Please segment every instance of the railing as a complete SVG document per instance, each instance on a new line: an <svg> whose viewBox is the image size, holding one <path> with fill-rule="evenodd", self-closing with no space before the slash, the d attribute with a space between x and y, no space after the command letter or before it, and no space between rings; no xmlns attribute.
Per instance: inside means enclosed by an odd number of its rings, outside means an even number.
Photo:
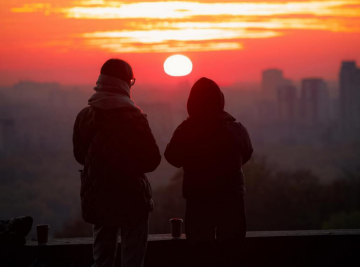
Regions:
<svg viewBox="0 0 360 267"><path fill-rule="evenodd" d="M242 266L250 267L271 266L277 267L312 266L360 266L360 230L313 230L309 231L248 232L242 255ZM39 246L36 241L29 241L26 245L16 248L6 248L1 250L0 266L5 267L9 266L43 267L55 267L59 266L66 267L78 267L92 266L92 238L70 238L68 239L52 239L47 245ZM188 254L188 245L185 237L178 239L172 239L170 235L150 235L145 263L145 267L177 267L188 266L189 259ZM120 266L119 261L120 255L118 255L116 266Z"/></svg>

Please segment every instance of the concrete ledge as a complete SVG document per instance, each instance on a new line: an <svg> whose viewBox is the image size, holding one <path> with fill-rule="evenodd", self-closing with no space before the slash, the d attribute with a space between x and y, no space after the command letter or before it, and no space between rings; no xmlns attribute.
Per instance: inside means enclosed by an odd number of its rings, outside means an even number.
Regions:
<svg viewBox="0 0 360 267"><path fill-rule="evenodd" d="M284 266L360 266L360 230L337 230L315 231L283 231L261 232L247 232L242 258L243 266L255 267ZM52 239L47 245L39 246L36 241L29 241L25 246L14 248L2 248L0 254L0 266L25 266L40 267L51 266L73 267L92 266L92 238L66 238L64 239ZM179 239L174 239L169 235L150 235L148 245L145 267L178 267L187 266L189 261L187 241L184 236ZM118 253L117 266L119 266L120 255Z"/></svg>

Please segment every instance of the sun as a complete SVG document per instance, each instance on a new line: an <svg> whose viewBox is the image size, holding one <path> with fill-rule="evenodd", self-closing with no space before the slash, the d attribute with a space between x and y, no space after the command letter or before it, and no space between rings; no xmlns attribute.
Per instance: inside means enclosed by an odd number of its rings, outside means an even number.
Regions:
<svg viewBox="0 0 360 267"><path fill-rule="evenodd" d="M164 72L171 76L185 76L191 73L193 66L191 60L187 57L186 56L177 54L178 55L173 55L167 58L164 63Z"/></svg>

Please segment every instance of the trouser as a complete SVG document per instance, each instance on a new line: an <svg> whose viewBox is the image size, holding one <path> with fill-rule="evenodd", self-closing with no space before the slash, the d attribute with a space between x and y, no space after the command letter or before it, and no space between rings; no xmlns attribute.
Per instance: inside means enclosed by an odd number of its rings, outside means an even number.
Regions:
<svg viewBox="0 0 360 267"><path fill-rule="evenodd" d="M199 267L206 266L215 266L228 267L239 266L241 254L245 238L246 230L246 217L243 197L226 202L221 203L192 201L188 200L186 206L185 229L186 237L189 243L190 249L190 266L195 266Z"/></svg>
<svg viewBox="0 0 360 267"><path fill-rule="evenodd" d="M117 252L119 232L121 236L121 267L142 267L146 251L148 235L148 216L147 218L135 224L130 225L128 224L121 225L120 227L108 227L101 225L93 225L93 232L94 240L93 251L94 263L93 267L114 267Z"/></svg>

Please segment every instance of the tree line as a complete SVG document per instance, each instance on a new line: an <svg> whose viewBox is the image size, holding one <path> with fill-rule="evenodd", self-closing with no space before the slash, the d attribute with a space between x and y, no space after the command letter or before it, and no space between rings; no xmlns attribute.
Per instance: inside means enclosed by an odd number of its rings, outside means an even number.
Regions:
<svg viewBox="0 0 360 267"><path fill-rule="evenodd" d="M320 178L308 170L282 171L275 170L263 157L253 157L244 167L246 186L246 195L247 231L302 230L313 229L349 229L360 228L360 172L352 173L344 171L342 176L328 183L320 182ZM183 171L180 169L174 176L167 185L156 189L153 194L155 209L150 218L150 234L170 233L169 219L176 217L185 218L185 201L181 195ZM91 226L79 219L64 225L63 230L54 235L58 237L91 236Z"/></svg>

